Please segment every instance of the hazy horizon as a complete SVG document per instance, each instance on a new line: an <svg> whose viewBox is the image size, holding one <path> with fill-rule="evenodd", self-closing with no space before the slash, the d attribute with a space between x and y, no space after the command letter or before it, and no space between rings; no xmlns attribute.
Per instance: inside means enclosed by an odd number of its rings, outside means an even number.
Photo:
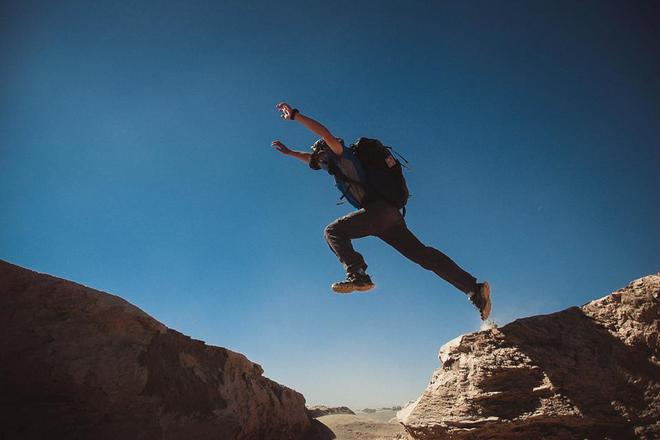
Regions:
<svg viewBox="0 0 660 440"><path fill-rule="evenodd" d="M378 288L371 294L333 295L328 286L345 275L323 239L323 227L352 208L336 204L340 196L330 177L272 150L273 139L304 151L317 139L300 125L280 120L274 104L286 100L348 141L364 136L379 138L410 160L407 225L424 243L442 250L480 280L488 279L493 289L493 318L500 326L524 316L553 312L596 299L660 268L660 174L660 70L659 5L651 1L380 2L376 10L369 2L155 1L42 2L29 1L0 3L0 88L0 259L121 296L170 327L198 339L239 352L263 366L266 376L303 393L309 404L345 405L355 409L396 406L420 396L438 364L438 348L458 335L478 330L481 321L463 294L373 237L355 241Z"/></svg>

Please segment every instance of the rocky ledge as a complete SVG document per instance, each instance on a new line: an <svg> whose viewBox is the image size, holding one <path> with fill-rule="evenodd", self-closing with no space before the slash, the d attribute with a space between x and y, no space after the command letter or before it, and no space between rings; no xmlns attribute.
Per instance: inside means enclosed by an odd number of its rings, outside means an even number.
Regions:
<svg viewBox="0 0 660 440"><path fill-rule="evenodd" d="M302 438L311 427L303 396L262 376L263 369L242 355L223 348L209 346L166 327L123 299L64 280L33 272L0 260L0 439L74 438L79 439L206 439L277 440Z"/></svg>
<svg viewBox="0 0 660 440"><path fill-rule="evenodd" d="M660 276L654 275L636 280L626 287L599 300L552 314L521 319L500 328L462 336L444 345L440 351L442 367L433 374L430 384L419 399L399 412L397 416L411 438L418 439L594 439L660 439L660 345L658 335L660 323Z"/></svg>

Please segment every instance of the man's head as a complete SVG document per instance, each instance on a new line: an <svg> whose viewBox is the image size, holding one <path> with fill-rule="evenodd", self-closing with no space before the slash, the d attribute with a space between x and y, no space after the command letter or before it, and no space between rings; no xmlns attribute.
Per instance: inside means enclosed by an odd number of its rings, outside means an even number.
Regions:
<svg viewBox="0 0 660 440"><path fill-rule="evenodd" d="M311 146L312 154L309 165L312 168L317 170L321 168L327 168L327 155L329 150L329 146L327 144L324 139L319 139Z"/></svg>
<svg viewBox="0 0 660 440"><path fill-rule="evenodd" d="M327 144L325 140L321 138L316 141L311 147L312 151L312 157L310 161L310 167L314 169L318 169L322 168L327 169L328 155L337 156L332 151L331 147ZM342 138L336 138L343 146L344 142Z"/></svg>
<svg viewBox="0 0 660 440"><path fill-rule="evenodd" d="M314 152L324 150L330 147L328 145L326 142L323 138L319 138L311 147L312 151Z"/></svg>

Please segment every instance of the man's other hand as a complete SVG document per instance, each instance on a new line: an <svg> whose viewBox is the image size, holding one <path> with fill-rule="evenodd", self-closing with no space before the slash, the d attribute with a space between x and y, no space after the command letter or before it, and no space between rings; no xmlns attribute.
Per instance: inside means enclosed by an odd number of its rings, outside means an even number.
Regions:
<svg viewBox="0 0 660 440"><path fill-rule="evenodd" d="M274 140L271 144L271 146L275 148L275 149L283 154L287 155L291 153L291 150L287 147L280 141L278 140Z"/></svg>

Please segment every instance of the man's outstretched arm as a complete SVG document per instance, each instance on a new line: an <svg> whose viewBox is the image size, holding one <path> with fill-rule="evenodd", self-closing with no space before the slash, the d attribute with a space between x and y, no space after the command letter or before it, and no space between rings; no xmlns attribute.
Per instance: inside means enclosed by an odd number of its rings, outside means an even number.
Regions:
<svg viewBox="0 0 660 440"><path fill-rule="evenodd" d="M282 112L281 118L288 120L294 120L299 122L309 130L321 137L336 155L341 155L343 151L343 146L331 132L323 125L315 120L304 115L298 111L291 108L289 104L283 102L276 105L276 107Z"/></svg>
<svg viewBox="0 0 660 440"><path fill-rule="evenodd" d="M302 161L307 164L309 164L312 154L307 152L303 152L291 150L278 140L274 140L271 145L278 151L287 156L293 157Z"/></svg>

